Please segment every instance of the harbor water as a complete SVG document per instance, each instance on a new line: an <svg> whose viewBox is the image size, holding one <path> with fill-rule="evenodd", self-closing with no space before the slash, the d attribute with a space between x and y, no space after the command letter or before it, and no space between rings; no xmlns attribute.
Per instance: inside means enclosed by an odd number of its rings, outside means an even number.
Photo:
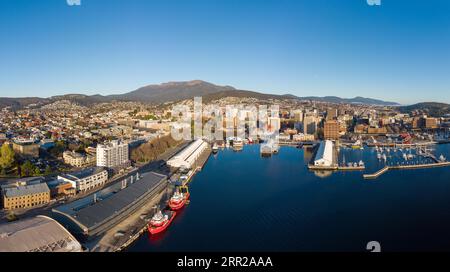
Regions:
<svg viewBox="0 0 450 272"><path fill-rule="evenodd" d="M384 166L384 162L377 159L376 152L372 147L362 150L342 149L339 156L341 161L345 156L346 162L365 161L366 171L318 172L309 171L306 166L312 155L311 150L282 146L279 153L266 159L260 156L258 145L248 145L239 153L230 149L222 150L216 155L210 157L203 170L195 175L190 185L191 200L189 205L180 211L166 232L152 238L146 233L126 250L133 251L365 251L368 241L379 241L382 251L450 251L450 168L446 167L414 170L391 170L374 180L364 180L362 174L375 172ZM450 144L433 146L435 154L450 157ZM393 155L387 160L403 160Z"/></svg>

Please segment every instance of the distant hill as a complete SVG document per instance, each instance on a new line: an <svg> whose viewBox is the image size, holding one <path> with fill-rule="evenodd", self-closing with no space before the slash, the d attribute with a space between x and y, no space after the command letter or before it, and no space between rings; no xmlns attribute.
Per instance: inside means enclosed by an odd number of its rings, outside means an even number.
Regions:
<svg viewBox="0 0 450 272"><path fill-rule="evenodd" d="M23 98L0 98L0 109L5 107L22 108L31 104L37 104L46 102L49 99L34 97L27 97Z"/></svg>
<svg viewBox="0 0 450 272"><path fill-rule="evenodd" d="M221 98L228 97L251 97L259 99L295 99L334 103L350 103L395 106L400 104L374 99L361 97L349 98L342 98L334 96L318 97L314 96L304 97L300 97L290 94L281 95L267 94L252 91L238 90L230 86L220 86L207 82L199 80L179 82L171 82L160 84L149 85L124 94L103 96L98 95L69 94L44 98L0 98L0 108L11 106L15 108L22 108L30 104L46 104L61 100L69 100L84 106L88 106L95 103L110 102L115 100L120 101L136 101L159 104L160 103L173 102L192 98L196 96L203 96L203 101L207 102Z"/></svg>
<svg viewBox="0 0 450 272"><path fill-rule="evenodd" d="M128 93L120 95L108 96L111 98L119 100L135 101L139 101L155 103L161 103L180 100L189 99L196 96L204 96L218 92L236 90L232 87L228 86L220 86L199 80L192 80L194 81L180 82L170 82L157 85L149 85Z"/></svg>
<svg viewBox="0 0 450 272"><path fill-rule="evenodd" d="M420 111L429 115L429 116L438 117L448 114L450 114L450 104L434 102L426 102L422 103L414 104L412 105L399 107L399 110L404 113L409 113L415 111Z"/></svg>
<svg viewBox="0 0 450 272"><path fill-rule="evenodd" d="M273 99L297 99L293 96L289 95L282 95L266 94L252 91L238 90L229 90L227 91L223 91L203 96L201 100L205 103L208 103L212 101L228 97L247 98L254 98L262 100Z"/></svg>
<svg viewBox="0 0 450 272"><path fill-rule="evenodd" d="M298 97L303 100L308 100L324 102L333 103L357 104L377 105L386 106L398 106L399 104L395 102L392 102L375 99L370 98L358 97L360 96L353 98L342 98L334 96L328 96L322 97L311 96L307 97Z"/></svg>

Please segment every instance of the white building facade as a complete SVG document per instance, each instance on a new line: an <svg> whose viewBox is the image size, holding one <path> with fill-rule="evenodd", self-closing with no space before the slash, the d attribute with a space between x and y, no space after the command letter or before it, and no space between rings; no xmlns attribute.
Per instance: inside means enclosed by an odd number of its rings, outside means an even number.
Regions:
<svg viewBox="0 0 450 272"><path fill-rule="evenodd" d="M123 143L116 140L105 144L99 144L96 151L97 161L97 166L102 167L113 168L129 164L129 147L127 143Z"/></svg>
<svg viewBox="0 0 450 272"><path fill-rule="evenodd" d="M108 178L108 173L106 170L99 168L93 168L89 169L75 173L59 175L57 179L63 181L71 183L78 193L88 191L103 185L107 182Z"/></svg>

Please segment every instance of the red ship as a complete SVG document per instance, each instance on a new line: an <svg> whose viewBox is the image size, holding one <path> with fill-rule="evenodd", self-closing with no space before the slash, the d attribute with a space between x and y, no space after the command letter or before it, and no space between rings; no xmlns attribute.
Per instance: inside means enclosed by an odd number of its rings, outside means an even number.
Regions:
<svg viewBox="0 0 450 272"><path fill-rule="evenodd" d="M176 215L176 212L172 211L165 211L164 213L160 211L158 211L152 218L149 223L148 226L148 230L152 235L157 234L164 231L170 224L173 220Z"/></svg>
<svg viewBox="0 0 450 272"><path fill-rule="evenodd" d="M189 192L184 192L184 193L177 191L176 191L169 201L169 207L173 210L175 211L180 209L184 207L184 206L188 200L190 195Z"/></svg>

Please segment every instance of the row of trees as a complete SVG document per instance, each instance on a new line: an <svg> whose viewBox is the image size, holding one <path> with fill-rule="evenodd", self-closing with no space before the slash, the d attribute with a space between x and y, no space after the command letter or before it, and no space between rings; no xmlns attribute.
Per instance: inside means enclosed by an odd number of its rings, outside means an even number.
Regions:
<svg viewBox="0 0 450 272"><path fill-rule="evenodd" d="M169 134L168 136L164 136L159 138L154 139L146 143L139 146L131 151L131 159L137 162L146 163L157 159L158 156L162 154L169 149L178 145L183 141L177 141L173 139Z"/></svg>
<svg viewBox="0 0 450 272"><path fill-rule="evenodd" d="M52 170L50 166L47 166L44 173L38 167L34 165L28 160L21 164L16 160L14 151L9 144L3 144L0 149L0 175L5 176L11 173L14 168L20 176L20 177L39 176L43 174L45 175L48 175L52 173Z"/></svg>
<svg viewBox="0 0 450 272"><path fill-rule="evenodd" d="M20 167L21 171L20 170L20 175L21 177L40 176L43 174L45 175L50 175L52 172L52 170L50 166L47 166L44 172L45 173L42 173L40 169L29 161L25 161Z"/></svg>

